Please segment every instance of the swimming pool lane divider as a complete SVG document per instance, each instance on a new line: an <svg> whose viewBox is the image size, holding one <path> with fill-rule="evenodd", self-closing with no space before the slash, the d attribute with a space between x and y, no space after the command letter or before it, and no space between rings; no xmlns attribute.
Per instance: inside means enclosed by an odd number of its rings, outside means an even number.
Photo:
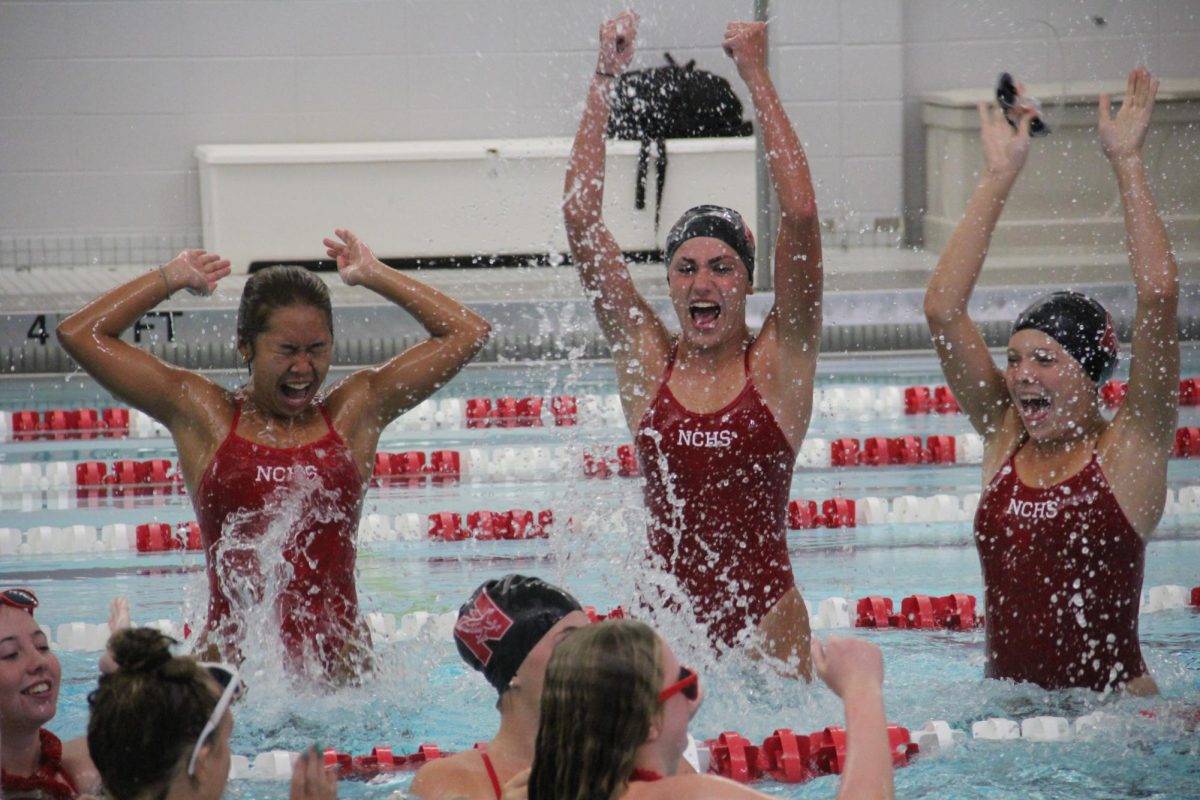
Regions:
<svg viewBox="0 0 1200 800"><path fill-rule="evenodd" d="M586 425L624 426L624 417L618 394L601 395L557 395L547 403L543 397L455 398L428 398L391 424L389 429L403 432L440 429L511 428ZM166 438L166 427L134 408L101 408L0 411L0 440L23 441L128 437L139 438ZM814 392L814 415L829 418L888 418L917 415L962 413L953 395L946 385L918 386L850 386L818 387ZM1127 382L1112 380L1100 387L1101 401L1109 409L1119 407L1127 390ZM1200 406L1200 376L1180 380L1179 400L1181 407Z"/></svg>
<svg viewBox="0 0 1200 800"><path fill-rule="evenodd" d="M842 774L846 761L848 739L843 727L831 726L808 734L796 733L790 728L777 728L757 746L735 731L725 731L713 738L692 741L685 756L699 772L718 775L745 784L763 782L798 784L826 775ZM1054 743L1094 739L1121 725L1123 717L1110 712L1098 711L1072 719L1053 716L1036 716L1018 720L990 718L971 723L970 738L979 741L1021 741L1029 743ZM433 744L423 744L413 754L403 755L386 746L374 746L369 754L357 756L328 747L322 754L327 769L336 769L340 779L373 780L390 774L413 771L432 760L453 754ZM968 733L943 720L928 720L920 727L911 730L891 722L886 726L893 767L903 768L922 758L954 750L968 739ZM232 755L229 779L280 782L289 780L299 753L273 749L252 755ZM1140 713L1152 719L1155 713L1144 711Z"/></svg>
<svg viewBox="0 0 1200 800"><path fill-rule="evenodd" d="M449 543L468 541L515 541L548 538L552 536L600 534L621 523L600 513L577 517L559 515L552 509L479 510L465 512L443 511L427 514L408 512L392 515L373 513L364 515L358 529L359 543L432 541ZM0 526L0 556L17 556L71 554L199 552L203 549L199 529L194 520L175 524L163 522L116 523L105 525L36 526L25 529ZM788 503L788 527L792 530L842 529L878 526L963 522L973 519L980 497L978 491L960 495L940 494L929 496L903 495L890 499L872 496L856 498L836 497L823 500L793 499ZM1175 517L1200 515L1200 484L1168 489L1164 513ZM963 539L970 535L964 528Z"/></svg>
<svg viewBox="0 0 1200 800"><path fill-rule="evenodd" d="M890 598L874 595L859 598L853 603L842 597L825 598L816 603L806 601L812 630L855 628L970 631L982 625L982 617L976 611L976 600L973 595L959 593L944 596L912 595L901 600L899 614L894 613L895 606ZM457 616L456 612L413 611L399 616L383 612L368 612L366 620L374 638L383 643L414 641L450 641ZM53 631L47 626L41 626L55 650L74 652L103 652L111 632L108 623L67 622L59 625ZM1152 586L1142 594L1139 612L1145 614L1191 607L1200 610L1200 585L1190 589L1179 585ZM187 639L191 631L182 623L165 618L146 624L180 641ZM627 617L627 612L618 606L601 615L593 606L586 606L585 611L592 622Z"/></svg>

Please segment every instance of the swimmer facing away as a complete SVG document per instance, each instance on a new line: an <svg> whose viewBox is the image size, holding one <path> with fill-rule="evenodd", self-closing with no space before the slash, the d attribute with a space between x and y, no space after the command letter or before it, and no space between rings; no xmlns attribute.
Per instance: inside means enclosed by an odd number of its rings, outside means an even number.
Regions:
<svg viewBox="0 0 1200 800"><path fill-rule="evenodd" d="M513 574L482 583L460 609L453 636L460 655L468 665L480 672L497 691L500 729L487 744L427 763L418 770L408 794L421 800L490 800L503 798L503 786L532 763L546 666L556 646L574 631L590 623L579 602L564 590L534 577Z"/></svg>
<svg viewBox="0 0 1200 800"><path fill-rule="evenodd" d="M985 170L933 274L925 298L925 311L948 384L975 429L984 437L983 493L974 523L985 587L987 676L1035 683L1046 688L1084 687L1099 691L1156 692L1138 642L1138 617L1146 541L1159 522L1165 506L1167 471L1177 417L1180 359L1176 316L1179 291L1175 260L1151 192L1141 154L1159 84L1143 66L1131 71L1121 108L1113 117L1106 94L1099 101L1098 128L1101 146L1117 178L1136 293L1128 391L1114 419L1104 420L1097 392L1116 367L1118 345L1110 316L1095 300L1074 292L1057 292L1035 302L1018 317L1008 344L1006 369L998 369L968 311L968 301L982 267L992 232L1030 149L1031 107L1022 108L1017 128L1010 127L1000 110L979 105Z"/></svg>
<svg viewBox="0 0 1200 800"><path fill-rule="evenodd" d="M708 798L715 800L757 800L770 797L751 788L712 774L680 774L675 770L688 743L688 725L703 701L699 675L679 663L670 646L645 624L631 620L604 621L573 633L555 650L546 672L536 750L527 788L528 800L583 800L593 798L636 800ZM836 797L887 800L894 796L892 761L885 720L882 688L883 664L879 648L862 640L834 637L811 643L817 675L842 699L846 716L847 756ZM517 778L509 787L512 797L519 796Z"/></svg>
<svg viewBox="0 0 1200 800"><path fill-rule="evenodd" d="M802 676L810 677L809 622L786 549L786 507L795 458L810 422L821 322L822 258L816 205L809 166L766 68L767 31L764 23L729 23L723 45L750 91L781 213L774 257L775 303L756 336L746 326L746 298L752 291L755 240L738 212L713 205L692 207L670 230L665 246L668 292L682 331L675 338L634 286L621 250L602 217L606 149L605 131L616 76L628 67L634 52L637 16L627 11L601 26L599 55L565 180L564 214L570 246L603 333L611 346L623 408L646 480L645 503L650 513L649 548L653 566L670 574L718 649L742 647L749 632L750 650L783 660Z"/></svg>
<svg viewBox="0 0 1200 800"><path fill-rule="evenodd" d="M230 271L229 262L202 250L186 250L162 267L108 292L59 324L58 338L69 354L107 390L167 426L179 453L179 464L202 532L210 590L208 618L201 644L233 657L246 636L244 611L260 602L267 582L283 582L275 602L280 634L293 672L316 672L335 683L350 680L369 665L369 634L359 612L355 580L356 534L380 433L393 420L448 382L482 348L490 329L485 319L443 294L386 266L349 230L323 241L345 284L367 288L404 309L426 328L431 337L380 364L353 372L328 389L322 388L333 359L333 316L329 290L319 277L297 266L276 266L248 277L238 311L237 344L250 378L233 392L201 374L166 363L119 337L141 316L181 289L208 295ZM281 550L263 563L257 551L266 536L280 536Z"/></svg>
<svg viewBox="0 0 1200 800"><path fill-rule="evenodd" d="M233 717L231 705L245 689L237 669L227 664L197 662L192 657L171 655L170 647L175 641L150 628L128 628L117 633L108 642L114 666L99 679L97 688L88 695L89 714L87 744L103 782L103 797L113 800L220 800L230 775ZM337 793L337 777L313 745L294 762L289 797L293 800L335 800Z"/></svg>

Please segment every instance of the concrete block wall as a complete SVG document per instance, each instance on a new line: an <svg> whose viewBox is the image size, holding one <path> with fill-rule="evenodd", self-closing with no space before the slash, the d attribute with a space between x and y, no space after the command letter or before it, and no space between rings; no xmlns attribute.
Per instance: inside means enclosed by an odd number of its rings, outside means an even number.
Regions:
<svg viewBox="0 0 1200 800"><path fill-rule="evenodd" d="M726 20L753 17L753 0L208 0L0 1L0 267L100 263L156 263L200 239L200 213L194 147L202 143L354 141L570 136L576 127L601 19L631 4L643 17L638 67L661 63L662 50L726 76L746 101L732 64L718 48ZM1200 5L1193 0L1016 0L1007 3L927 0L772 0L772 71L812 162L829 235L849 245L871 243L873 226L901 217L917 224L923 195L919 97L926 90L990 84L1001 69L1026 67L1041 80L1111 78L1139 60L1169 77L1200 76Z"/></svg>

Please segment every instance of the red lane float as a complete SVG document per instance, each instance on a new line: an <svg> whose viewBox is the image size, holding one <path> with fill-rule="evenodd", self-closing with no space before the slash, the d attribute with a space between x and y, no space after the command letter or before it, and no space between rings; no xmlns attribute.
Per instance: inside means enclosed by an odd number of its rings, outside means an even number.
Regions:
<svg viewBox="0 0 1200 800"><path fill-rule="evenodd" d="M323 762L327 769L336 769L339 778L358 780L369 780L379 775L401 771L413 771L428 762L442 757L448 753L442 753L436 745L422 744L416 753L406 755L394 753L392 748L384 746L373 747L370 754L362 756L353 756L330 748L323 751Z"/></svg>
<svg viewBox="0 0 1200 800"><path fill-rule="evenodd" d="M460 480L462 473L460 452L453 450L437 450L427 454L420 451L408 451L396 453L376 452L371 482L372 486L400 486L415 487L424 486L428 478L435 483L446 483Z"/></svg>
<svg viewBox="0 0 1200 800"><path fill-rule="evenodd" d="M166 523L151 523L138 525L136 529L136 548L138 553L156 553L176 550L199 551L203 549L198 523L192 521L173 526Z"/></svg>
<svg viewBox="0 0 1200 800"><path fill-rule="evenodd" d="M790 500L788 506L788 528L794 530L801 530L823 528L856 528L856 504L853 499L838 497L824 500L818 510L817 501L802 499Z"/></svg>
<svg viewBox="0 0 1200 800"><path fill-rule="evenodd" d="M982 624L982 618L976 614L976 601L972 595L958 593L940 597L932 597L925 595L914 595L902 599L900 614L895 614L892 599L879 596L870 596L858 599L854 627L917 629L940 629L963 630L977 627Z"/></svg>
<svg viewBox="0 0 1200 800"><path fill-rule="evenodd" d="M554 418L555 426L575 426L578 421L578 405L576 396L554 396L551 401L551 412Z"/></svg>
<svg viewBox="0 0 1200 800"><path fill-rule="evenodd" d="M709 772L742 783L746 783L765 778L786 783L801 783L823 774L841 774L845 765L847 741L844 729L836 725L807 735L798 735L785 728L778 729L758 747L736 732L725 731L718 738L705 741L710 753ZM906 766L919 752L919 746L912 741L908 729L889 723L887 729L894 767Z"/></svg>
<svg viewBox="0 0 1200 800"><path fill-rule="evenodd" d="M554 522L553 512L547 508L536 513L525 509L514 509L504 512L478 511L467 513L465 526L462 515L451 512L441 512L429 515L427 533L428 538L440 541L460 541L470 538L481 540L523 540L547 537Z"/></svg>
<svg viewBox="0 0 1200 800"><path fill-rule="evenodd" d="M584 606L584 611L591 623L594 623L606 620L621 619L629 618L629 615L622 606L617 606L612 609L606 614L599 614L596 610L594 606Z"/></svg>
<svg viewBox="0 0 1200 800"><path fill-rule="evenodd" d="M122 497L131 494L139 496L168 494L185 491L181 475L169 459L151 459L143 462L124 459L109 464L97 461L78 462L75 466L77 499L91 499L107 496L111 491L112 497Z"/></svg>
<svg viewBox="0 0 1200 800"><path fill-rule="evenodd" d="M957 461L955 436L937 435L929 436L923 443L920 437L913 435L895 437L868 437L862 440L852 437L843 437L830 442L830 465L835 467L909 465L930 463L953 464Z"/></svg>

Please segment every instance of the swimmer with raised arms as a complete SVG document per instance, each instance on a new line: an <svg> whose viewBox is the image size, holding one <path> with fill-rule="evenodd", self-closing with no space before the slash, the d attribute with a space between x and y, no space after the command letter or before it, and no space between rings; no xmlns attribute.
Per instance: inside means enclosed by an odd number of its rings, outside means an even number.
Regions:
<svg viewBox="0 0 1200 800"><path fill-rule="evenodd" d="M936 267L925 296L925 311L948 383L975 430L984 437L983 494L974 524L985 586L988 676L1035 683L1046 688L1084 687L1099 691L1155 692L1157 688L1143 660L1138 639L1138 616L1146 540L1152 534L1164 511L1168 462L1176 426L1180 362L1176 313L1179 293L1176 264L1151 192L1142 155L1158 83L1143 66L1131 71L1121 109L1112 116L1106 94L1099 101L1098 126L1101 147L1117 178L1137 299L1128 392L1111 423L1101 415L1098 389L1112 374L1119 350L1110 315L1095 301L1075 292L1057 292L1034 303L1019 316L1008 344L1006 370L997 368L976 325L968 316L968 301L981 270L993 230L1030 149L1030 124L1035 110L1025 107L1014 130L998 109L979 106L985 168L964 215Z"/></svg>
<svg viewBox="0 0 1200 800"><path fill-rule="evenodd" d="M794 578L786 544L786 509L795 457L811 418L814 378L821 327L822 262L815 194L806 158L766 69L767 31L764 23L729 23L723 44L750 92L782 214L774 254L775 303L757 336L746 327L746 298L752 291L755 241L738 212L717 206L692 207L671 229L666 244L668 291L682 330L674 337L634 286L621 250L602 217L606 149L605 134L614 82L633 59L637 17L628 11L601 26L599 55L565 181L564 215L572 252L602 331L612 347L622 405L646 480L645 501L650 513L649 547L653 564L671 575L714 644L723 649L745 646L748 631L752 650L778 658L806 677L810 675L809 618Z"/></svg>
<svg viewBox="0 0 1200 800"><path fill-rule="evenodd" d="M354 572L357 528L380 434L391 421L448 382L482 348L490 329L487 321L445 295L384 265L351 231L339 230L323 243L347 286L363 286L404 309L428 330L430 337L379 365L355 371L324 392L322 386L333 360L333 315L328 289L318 277L299 267L274 267L255 273L246 282L238 314L237 347L251 376L244 386L231 392L200 373L170 365L119 338L137 319L181 289L208 295L230 271L229 262L202 250L186 250L163 267L113 289L61 322L57 332L64 349L107 390L166 425L178 450L180 469L195 508L207 557L210 597L205 638L210 646L232 657L251 633L244 629L244 612L257 605L274 569L282 578L275 611L291 669L337 682L351 680L369 664L369 635L359 613ZM272 552L264 564L255 549L278 520L288 520L278 559Z"/></svg>

